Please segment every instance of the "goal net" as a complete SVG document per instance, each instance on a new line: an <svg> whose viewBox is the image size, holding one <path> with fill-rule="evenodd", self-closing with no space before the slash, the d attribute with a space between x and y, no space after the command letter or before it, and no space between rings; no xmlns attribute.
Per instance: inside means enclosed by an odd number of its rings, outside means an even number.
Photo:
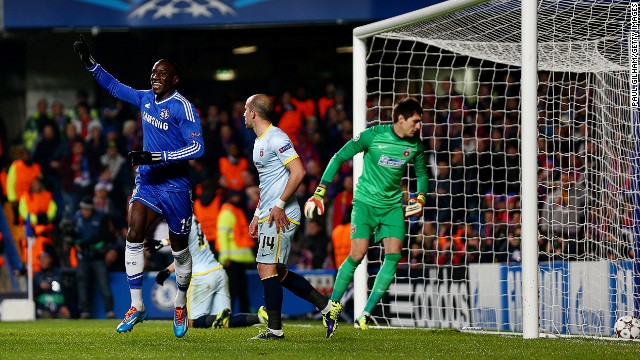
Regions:
<svg viewBox="0 0 640 360"><path fill-rule="evenodd" d="M454 0L406 15L407 22L380 21L380 29L367 33L365 27L354 30L354 92L358 92L359 75L367 78L360 90L367 95L354 95L354 129L390 122L393 103L409 95L423 103L424 113L421 133L430 177L430 189L423 217L408 220L405 247L395 280L373 315L379 326L465 328L522 333L522 286L521 217L522 202L521 171L522 136L536 136L538 147L537 167L539 332L563 335L611 336L614 320L623 315L637 315L638 271L633 255L638 253L637 181L640 171L637 107L638 44L637 37L637 2L594 0L590 1L538 0L538 51L537 134L521 133L521 1L503 0L466 2ZM382 263L383 249L373 246L369 252L366 284L360 292L369 290ZM415 194L416 184L412 167L403 182L407 198ZM356 53L358 41L365 45L361 63ZM358 100L367 103L358 113Z"/></svg>

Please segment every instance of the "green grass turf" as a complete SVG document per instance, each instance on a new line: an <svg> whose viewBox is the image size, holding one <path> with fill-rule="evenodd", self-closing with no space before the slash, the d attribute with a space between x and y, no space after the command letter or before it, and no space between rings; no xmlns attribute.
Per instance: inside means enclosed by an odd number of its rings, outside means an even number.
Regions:
<svg viewBox="0 0 640 360"><path fill-rule="evenodd" d="M453 330L389 329L373 329L364 332L343 322L332 339L324 339L325 330L319 322L285 320L284 329L287 338L282 341L265 341L247 340L259 332L259 327L214 330L208 329L190 329L184 338L178 340L173 334L170 321L151 320L135 326L133 332L120 334L115 331L117 320L41 320L34 322L0 322L0 359L169 359L179 358L202 359L304 359L367 359L388 360L411 359L564 359L640 359L640 341L617 341L576 338L543 338L525 341L521 337L463 333Z"/></svg>

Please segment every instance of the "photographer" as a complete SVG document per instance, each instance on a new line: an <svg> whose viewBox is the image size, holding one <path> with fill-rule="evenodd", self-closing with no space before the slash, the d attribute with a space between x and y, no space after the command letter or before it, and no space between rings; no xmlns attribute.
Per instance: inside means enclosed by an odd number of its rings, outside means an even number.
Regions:
<svg viewBox="0 0 640 360"><path fill-rule="evenodd" d="M70 311L66 304L63 286L62 276L58 268L54 264L51 254L45 251L39 254L39 259L41 266L40 271L35 273L33 281L34 297L36 305L36 314L38 318L61 318L66 319L70 318Z"/></svg>
<svg viewBox="0 0 640 360"><path fill-rule="evenodd" d="M80 204L80 209L75 216L75 229L76 239L75 244L78 261L77 276L79 309L81 318L85 319L90 317L90 296L93 282L97 283L101 290L107 318L115 318L113 310L114 303L109 281L105 257L113 242L113 237L109 227L108 218L102 213L95 210L92 198L88 196L83 198Z"/></svg>

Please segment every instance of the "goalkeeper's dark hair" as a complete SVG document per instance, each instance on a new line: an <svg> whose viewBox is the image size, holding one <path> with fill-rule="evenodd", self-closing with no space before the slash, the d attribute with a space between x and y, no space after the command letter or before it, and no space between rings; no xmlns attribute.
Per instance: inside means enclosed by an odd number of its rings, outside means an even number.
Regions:
<svg viewBox="0 0 640 360"><path fill-rule="evenodd" d="M273 101L268 95L264 94L255 94L252 98L248 105L250 110L252 110L259 114L261 117L267 120L270 120L273 109Z"/></svg>
<svg viewBox="0 0 640 360"><path fill-rule="evenodd" d="M399 116L402 115L405 119L408 119L415 114L422 115L423 111L422 105L415 98L411 97L407 97L402 99L396 103L393 109L392 115L393 123L398 122Z"/></svg>

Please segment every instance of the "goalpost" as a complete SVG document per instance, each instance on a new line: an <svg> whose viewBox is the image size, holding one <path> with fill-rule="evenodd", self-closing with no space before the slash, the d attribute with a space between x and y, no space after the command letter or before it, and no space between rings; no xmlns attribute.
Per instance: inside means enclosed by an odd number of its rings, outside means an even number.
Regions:
<svg viewBox="0 0 640 360"><path fill-rule="evenodd" d="M640 315L640 262L633 256L640 253L640 127L638 112L638 2L607 0L452 0L353 30L354 135L372 125L391 122L390 111L397 100L410 95L422 102L424 111L422 134L432 184L423 219L414 218L407 221L407 239L396 277L373 317L380 326L466 328L521 333L528 339L544 334L610 337L614 321L622 315ZM373 246L355 275L354 307L356 314L363 310L373 279L382 262L382 249ZM410 167L404 182L406 197L415 192L414 171ZM354 158L354 180L362 173L362 156Z"/></svg>

